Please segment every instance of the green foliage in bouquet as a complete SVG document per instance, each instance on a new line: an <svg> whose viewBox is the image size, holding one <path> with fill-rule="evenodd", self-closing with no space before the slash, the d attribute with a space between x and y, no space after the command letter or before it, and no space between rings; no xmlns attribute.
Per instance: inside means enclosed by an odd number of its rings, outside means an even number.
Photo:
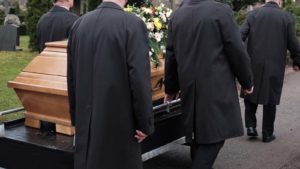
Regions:
<svg viewBox="0 0 300 169"><path fill-rule="evenodd" d="M30 37L29 48L33 51L37 51L37 41L36 26L41 16L45 13L52 7L52 3L51 0L29 0L27 4L28 10L27 18L27 23L28 33Z"/></svg>
<svg viewBox="0 0 300 169"><path fill-rule="evenodd" d="M234 12L235 18L238 25L242 25L244 22L246 18L248 13L247 10L243 9L237 12Z"/></svg>
<svg viewBox="0 0 300 169"><path fill-rule="evenodd" d="M163 3L159 3L161 4L158 6L154 6L151 4L146 5L139 8L134 6L127 6L124 11L130 12L135 14L143 20L148 30L149 41L151 61L157 66L158 66L160 62L158 57L161 53L165 54L166 50L167 36L168 21L172 11L171 9L166 7Z"/></svg>

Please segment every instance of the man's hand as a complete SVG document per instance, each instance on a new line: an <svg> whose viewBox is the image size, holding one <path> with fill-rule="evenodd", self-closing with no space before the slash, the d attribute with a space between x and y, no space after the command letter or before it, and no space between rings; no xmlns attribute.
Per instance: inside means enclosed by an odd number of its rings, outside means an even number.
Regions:
<svg viewBox="0 0 300 169"><path fill-rule="evenodd" d="M249 95L253 93L254 87L252 85L251 89L244 89L242 90L245 95Z"/></svg>
<svg viewBox="0 0 300 169"><path fill-rule="evenodd" d="M140 143L148 136L141 131L137 130L136 129L136 133L134 137L137 139L138 143Z"/></svg>
<svg viewBox="0 0 300 169"><path fill-rule="evenodd" d="M293 66L294 71L298 72L299 70L300 72L300 68L297 66Z"/></svg>
<svg viewBox="0 0 300 169"><path fill-rule="evenodd" d="M180 90L178 93L170 94L166 94L164 99L164 103L170 102L175 99L178 99L180 95Z"/></svg>

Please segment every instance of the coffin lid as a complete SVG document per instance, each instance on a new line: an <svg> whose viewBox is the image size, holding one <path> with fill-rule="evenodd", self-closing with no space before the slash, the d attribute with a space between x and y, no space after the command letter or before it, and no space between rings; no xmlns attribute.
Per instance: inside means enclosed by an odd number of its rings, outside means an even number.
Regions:
<svg viewBox="0 0 300 169"><path fill-rule="evenodd" d="M67 56L66 58L67 52L67 41L60 41L56 42L46 43L46 47L43 52L42 52L29 63L21 73L17 76L15 80L8 83L9 87L18 89L35 91L47 93L63 95L67 95L66 74Z"/></svg>
<svg viewBox="0 0 300 169"><path fill-rule="evenodd" d="M67 82L66 78L67 70L67 41L60 41L54 42L46 43L46 48L26 66L24 70L13 80L15 81L9 81L8 84L9 87L22 90L26 90L45 93L48 94L54 94L67 96ZM151 76L152 96L152 100L156 100L160 99L164 97L163 77L164 71L164 63L162 59L162 63L160 67L151 69Z"/></svg>

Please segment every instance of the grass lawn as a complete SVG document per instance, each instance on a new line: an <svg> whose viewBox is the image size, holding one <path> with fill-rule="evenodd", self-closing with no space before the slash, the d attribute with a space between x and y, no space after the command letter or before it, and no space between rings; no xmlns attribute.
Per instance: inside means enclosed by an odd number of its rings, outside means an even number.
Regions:
<svg viewBox="0 0 300 169"><path fill-rule="evenodd" d="M28 46L29 41L29 37L27 36L21 36L20 39L20 48L24 50L23 51L11 52L7 52L1 51L0 54L0 111L2 111L22 106L18 98L13 89L8 88L7 85L7 81L12 80L20 73L22 69L24 69L27 64L37 55L37 53L29 51ZM19 114L15 114L12 116L19 116Z"/></svg>

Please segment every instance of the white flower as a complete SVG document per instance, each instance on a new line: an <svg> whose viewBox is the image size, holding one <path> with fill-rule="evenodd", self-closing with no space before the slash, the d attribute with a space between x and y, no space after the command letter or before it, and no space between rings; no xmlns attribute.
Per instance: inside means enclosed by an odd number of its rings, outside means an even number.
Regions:
<svg viewBox="0 0 300 169"><path fill-rule="evenodd" d="M150 51L149 50L149 55L152 56L152 52Z"/></svg>
<svg viewBox="0 0 300 169"><path fill-rule="evenodd" d="M144 10L146 14L152 14L152 10L149 8L145 8Z"/></svg>
<svg viewBox="0 0 300 169"><path fill-rule="evenodd" d="M160 17L164 23L165 21L166 23L167 19L166 16L162 13L161 12Z"/></svg>
<svg viewBox="0 0 300 169"><path fill-rule="evenodd" d="M162 31L160 33L162 38L163 36L164 38L164 32Z"/></svg>
<svg viewBox="0 0 300 169"><path fill-rule="evenodd" d="M169 18L171 16L172 12L172 10L169 10L166 14L167 17Z"/></svg>
<svg viewBox="0 0 300 169"><path fill-rule="evenodd" d="M149 32L149 38L154 38L154 33L153 32Z"/></svg>
<svg viewBox="0 0 300 169"><path fill-rule="evenodd" d="M154 30L154 26L153 22L147 22L146 25L148 30L153 31Z"/></svg>
<svg viewBox="0 0 300 169"><path fill-rule="evenodd" d="M167 48L163 45L162 44L160 48L163 50L165 50Z"/></svg>
<svg viewBox="0 0 300 169"><path fill-rule="evenodd" d="M161 34L157 32L155 34L155 39L158 41L156 42L160 42L162 38Z"/></svg>

